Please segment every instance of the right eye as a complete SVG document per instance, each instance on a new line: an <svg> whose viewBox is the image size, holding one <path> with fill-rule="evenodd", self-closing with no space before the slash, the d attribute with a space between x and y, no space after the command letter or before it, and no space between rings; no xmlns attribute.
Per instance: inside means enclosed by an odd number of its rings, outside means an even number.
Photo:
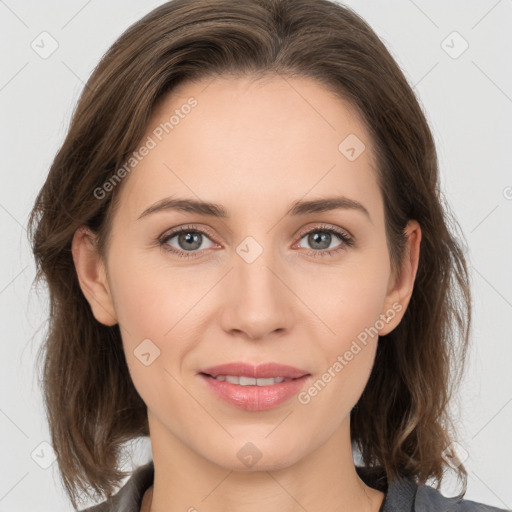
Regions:
<svg viewBox="0 0 512 512"><path fill-rule="evenodd" d="M159 240L160 245L166 250L177 255L179 257L196 257L196 253L199 253L203 250L210 248L212 245L205 247L204 245L205 239L210 239L210 235L204 230L186 226L167 233L161 238ZM174 244L170 242L176 239Z"/></svg>

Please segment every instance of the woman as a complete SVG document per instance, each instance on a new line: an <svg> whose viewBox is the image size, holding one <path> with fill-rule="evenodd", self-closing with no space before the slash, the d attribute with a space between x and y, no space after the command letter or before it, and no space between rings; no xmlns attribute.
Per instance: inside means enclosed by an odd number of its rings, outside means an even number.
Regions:
<svg viewBox="0 0 512 512"><path fill-rule="evenodd" d="M387 511L408 510L499 510L464 499L467 473L447 408L454 384L461 375L469 337L471 299L466 262L440 198L437 162L432 136L419 104L395 61L368 25L351 10L326 0L174 0L155 9L123 34L101 60L82 93L68 133L35 204L30 221L38 277L47 279L51 296L51 325L45 344L44 392L52 439L64 485L75 508L81 491L94 491L101 504L89 511L259 510ZM118 470L123 443L140 436L150 436L153 460L137 470L118 493L113 495L125 473ZM464 494L447 499L438 491L445 469L452 467L464 484ZM425 484L430 477L438 481L437 489ZM355 465L353 449L363 462Z"/></svg>

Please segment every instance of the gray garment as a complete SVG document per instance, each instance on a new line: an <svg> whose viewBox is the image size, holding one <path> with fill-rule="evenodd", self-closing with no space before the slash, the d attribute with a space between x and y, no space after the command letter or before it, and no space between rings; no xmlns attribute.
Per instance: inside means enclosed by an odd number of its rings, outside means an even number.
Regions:
<svg viewBox="0 0 512 512"><path fill-rule="evenodd" d="M445 497L435 488L425 485L418 486L412 479L401 478L392 482L384 489L378 489L387 493L379 512L505 512L506 509L496 508L472 501ZM144 492L153 484L154 471L153 460L136 469L126 483L114 496L98 505L83 510L80 512L140 512ZM368 486L376 488L370 478L364 476L356 465L358 473Z"/></svg>

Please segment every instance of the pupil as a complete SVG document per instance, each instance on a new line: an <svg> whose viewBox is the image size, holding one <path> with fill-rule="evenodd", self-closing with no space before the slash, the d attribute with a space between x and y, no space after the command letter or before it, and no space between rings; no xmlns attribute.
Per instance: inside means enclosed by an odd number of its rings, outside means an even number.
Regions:
<svg viewBox="0 0 512 512"><path fill-rule="evenodd" d="M312 245L314 248L316 243L322 245L322 242L324 242L322 247L317 247L315 248L323 249L328 248L330 244L330 240L331 234L329 233L324 232L323 234L315 233L312 235L310 235L312 239ZM325 241L327 241L327 244L325 244Z"/></svg>
<svg viewBox="0 0 512 512"><path fill-rule="evenodd" d="M200 241L200 233L192 233L188 233L180 235L179 239L180 243L182 242L186 242L187 250L199 248L201 244Z"/></svg>

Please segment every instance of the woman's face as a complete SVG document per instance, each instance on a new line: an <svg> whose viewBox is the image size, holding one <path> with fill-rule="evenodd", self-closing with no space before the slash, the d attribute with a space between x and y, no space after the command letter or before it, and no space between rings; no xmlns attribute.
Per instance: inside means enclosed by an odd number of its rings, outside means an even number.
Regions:
<svg viewBox="0 0 512 512"><path fill-rule="evenodd" d="M409 300L416 269L414 264L400 281L393 280L386 241L383 200L376 181L375 160L368 132L349 105L311 79L272 78L264 81L227 77L182 84L158 104L120 191L120 205L114 217L107 257L104 293L98 285L88 297L97 319L108 324L119 322L128 366L136 389L148 407L151 434L178 444L225 468L278 468L288 466L316 450L337 432L349 433L349 415L370 377L379 334L387 334L399 323ZM295 367L302 379L284 382L244 380L240 383L215 380L203 373L237 376L244 373L242 367L212 370L212 366L244 362L253 377L282 377L286 370L260 366L270 363ZM173 207L169 200L180 202L181 208ZM216 203L217 209L201 203Z"/></svg>

